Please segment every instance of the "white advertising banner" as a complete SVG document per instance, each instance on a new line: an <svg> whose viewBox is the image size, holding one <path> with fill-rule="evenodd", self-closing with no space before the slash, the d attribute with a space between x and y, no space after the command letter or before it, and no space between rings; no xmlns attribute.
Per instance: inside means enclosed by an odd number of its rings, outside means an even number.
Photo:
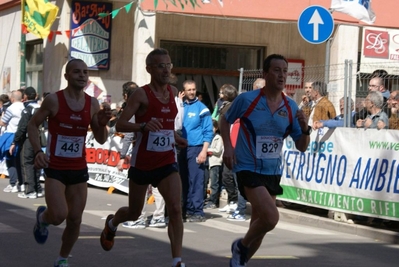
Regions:
<svg viewBox="0 0 399 267"><path fill-rule="evenodd" d="M388 130L341 128L332 129L324 128L312 133L310 143L307 150L303 153L296 150L292 139L286 138L283 151L283 172L281 184L284 189L284 195L277 197L282 200L337 211L373 217L378 217L399 221L399 131L393 130Z"/></svg>
<svg viewBox="0 0 399 267"><path fill-rule="evenodd" d="M284 141L281 184L285 193L277 198L295 203L348 213L399 221L399 130L387 130L343 128L330 129L324 128L313 132L309 146L305 152L296 151L293 139L288 138ZM113 187L128 194L128 184L127 173L130 163L125 160L123 172L119 172L116 167L119 160L119 152L122 142L120 136L112 136L105 144L101 145L96 142L90 133L88 133L86 145L86 156L90 177L88 183L95 186L107 188Z"/></svg>
<svg viewBox="0 0 399 267"><path fill-rule="evenodd" d="M122 141L121 137L115 135L108 138L107 142L101 145L94 138L92 132L88 132L86 139L86 158L88 167L89 177L88 183L95 186L107 188L113 187L123 192L127 193L129 192L127 175L128 170L130 166L127 157L123 166L123 171L119 171L116 167L120 159L120 150L122 145Z"/></svg>
<svg viewBox="0 0 399 267"><path fill-rule="evenodd" d="M383 28L367 27L363 27L363 33L362 48L361 59L360 72L365 73L371 73L378 68L387 70L389 74L399 74L399 30L389 29Z"/></svg>

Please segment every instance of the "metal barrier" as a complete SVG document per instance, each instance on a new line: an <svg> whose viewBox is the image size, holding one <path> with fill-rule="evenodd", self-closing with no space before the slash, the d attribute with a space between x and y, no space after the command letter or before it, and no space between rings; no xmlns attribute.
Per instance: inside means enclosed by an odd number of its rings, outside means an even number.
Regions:
<svg viewBox="0 0 399 267"><path fill-rule="evenodd" d="M369 82L372 77L374 72L379 70L378 76L382 78L386 89L391 92L399 89L399 70L398 63L393 62L384 64L378 63L370 63L366 64L354 63L348 60L345 63L332 65L320 65L306 66L299 70L296 68L288 68L287 90L293 90L292 98L299 104L305 92L303 87L306 82L323 81L327 83L329 92L337 92L336 88L341 86L347 88L343 90L348 96L354 98L355 108L357 111L363 108L363 102L369 91ZM262 78L262 69L254 69L250 70L240 69L240 82L239 86L240 92L251 91L254 83L257 78ZM292 85L288 82L294 80L302 86ZM343 97L345 93L339 93L336 97L336 99ZM328 72L328 77L325 76ZM385 73L381 70L385 70Z"/></svg>

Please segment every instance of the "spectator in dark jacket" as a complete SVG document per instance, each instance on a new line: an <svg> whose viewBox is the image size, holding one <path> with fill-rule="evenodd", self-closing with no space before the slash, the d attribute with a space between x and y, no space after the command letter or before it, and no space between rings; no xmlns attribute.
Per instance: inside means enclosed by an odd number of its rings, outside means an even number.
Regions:
<svg viewBox="0 0 399 267"><path fill-rule="evenodd" d="M25 186L25 191L18 194L18 198L35 198L43 196L42 189L39 179L41 170L34 168L34 163L35 153L29 140L27 137L27 126L31 118L36 110L40 107L37 101L37 95L36 90L32 87L27 87L24 91L24 97L25 101L23 102L25 107L21 114L21 118L18 124L18 127L14 137L14 141L9 150L15 149L15 144L19 144L19 148L17 148L21 150L20 156L21 164L22 178Z"/></svg>

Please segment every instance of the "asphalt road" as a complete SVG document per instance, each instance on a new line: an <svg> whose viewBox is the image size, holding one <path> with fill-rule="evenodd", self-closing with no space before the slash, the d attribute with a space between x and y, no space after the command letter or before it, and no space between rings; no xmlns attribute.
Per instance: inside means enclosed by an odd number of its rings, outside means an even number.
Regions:
<svg viewBox="0 0 399 267"><path fill-rule="evenodd" d="M331 229L322 225L312 226L309 220L305 220L294 212L283 213L277 228L267 235L257 254L246 266L251 267L277 266L281 267L302 266L328 267L332 266L365 267L399 266L398 252L399 246L371 238ZM81 229L81 235L71 254L70 267L86 267L103 266L118 267L171 266L171 259L166 228L158 229L147 228L143 230L119 227L113 251L107 252L103 251L98 241L106 216L127 203L127 195L118 193L108 194L105 189L91 187ZM0 190L0 266L9 267L31 266L50 267L58 254L63 226L49 226L50 234L46 244L38 245L34 240L32 233L37 206L45 203L44 198L32 199L21 199L12 193L5 193ZM226 220L227 215L214 210L206 211L207 222L202 223L185 223L183 259L187 267L229 267L230 245L233 240L243 236L249 225L249 220L242 222L231 222ZM8 179L0 179L0 188L4 188L8 183ZM154 205L148 205L148 216L154 209Z"/></svg>

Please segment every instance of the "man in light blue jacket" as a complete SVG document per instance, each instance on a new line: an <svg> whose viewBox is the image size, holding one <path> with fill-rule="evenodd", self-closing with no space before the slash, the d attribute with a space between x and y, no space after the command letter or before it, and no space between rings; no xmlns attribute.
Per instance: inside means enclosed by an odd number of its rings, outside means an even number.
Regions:
<svg viewBox="0 0 399 267"><path fill-rule="evenodd" d="M196 85L194 81L190 80L186 80L183 84L185 97L184 106L184 112L182 132L182 137L188 140L188 146L182 149L179 155L179 164L180 174L182 181L183 218L189 222L204 222L205 218L203 210L204 204L204 176L205 162L207 158L207 151L213 137L213 130L211 114L209 110L196 96Z"/></svg>

